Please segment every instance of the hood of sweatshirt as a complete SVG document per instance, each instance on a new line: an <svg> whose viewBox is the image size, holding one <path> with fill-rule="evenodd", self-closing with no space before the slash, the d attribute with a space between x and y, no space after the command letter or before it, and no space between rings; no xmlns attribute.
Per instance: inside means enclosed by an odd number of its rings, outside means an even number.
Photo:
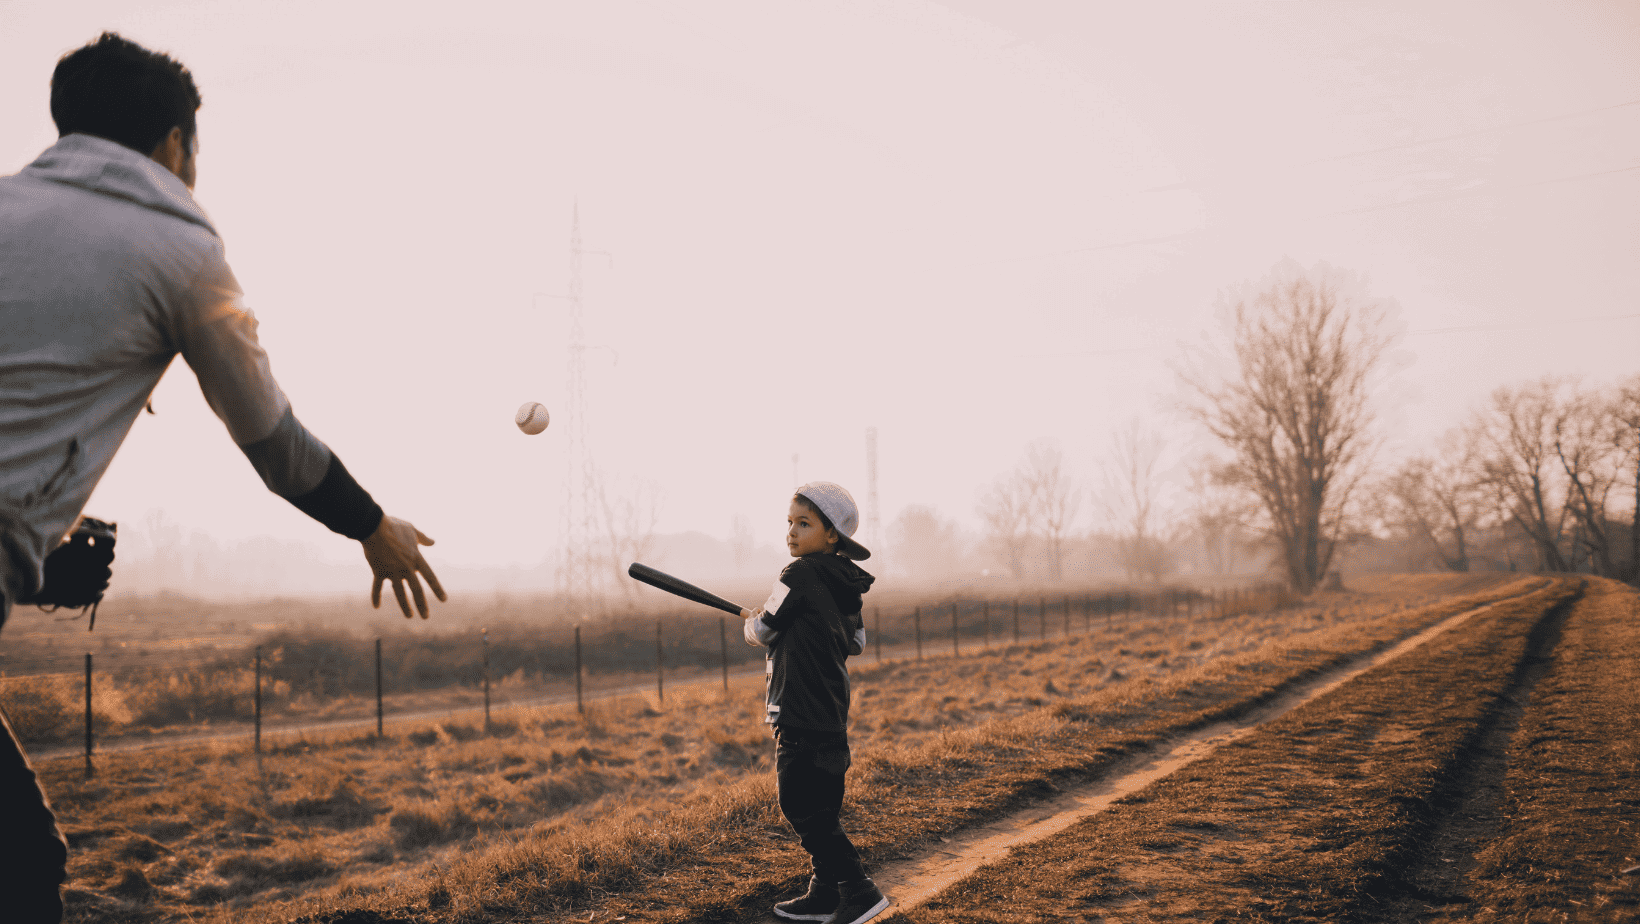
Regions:
<svg viewBox="0 0 1640 924"><path fill-rule="evenodd" d="M815 553L803 558L812 563L832 594L839 609L845 616L860 612L862 595L868 591L875 580L874 576L864 570L854 561L837 554Z"/></svg>
<svg viewBox="0 0 1640 924"><path fill-rule="evenodd" d="M91 135L75 133L61 138L19 173L31 179L72 186L96 193L126 200L200 226L217 236L213 224L182 181L159 163L121 144Z"/></svg>

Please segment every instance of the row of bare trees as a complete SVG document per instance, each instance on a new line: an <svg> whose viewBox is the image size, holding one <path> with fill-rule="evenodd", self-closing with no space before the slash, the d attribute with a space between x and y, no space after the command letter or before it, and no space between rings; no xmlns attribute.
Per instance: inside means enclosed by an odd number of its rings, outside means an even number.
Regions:
<svg viewBox="0 0 1640 924"><path fill-rule="evenodd" d="M1476 536L1513 532L1529 541L1539 571L1583 571L1631 582L1640 577L1640 518L1635 515L1640 492L1640 380L1638 376L1613 386L1587 387L1573 379L1552 377L1495 391L1490 402L1463 425L1446 434L1434 453L1410 458L1383 482L1375 511L1387 528L1422 540L1443 567L1460 572L1472 568Z"/></svg>
<svg viewBox="0 0 1640 924"><path fill-rule="evenodd" d="M1023 461L1011 472L999 478L981 494L977 509L989 537L1003 557L1011 574L1019 576L1025 572L1027 554L1034 542L1040 540L1044 548L1048 577L1056 582L1064 577L1065 544L1081 504L1083 492L1066 470L1062 449L1049 440L1037 440L1027 448Z"/></svg>
<svg viewBox="0 0 1640 924"><path fill-rule="evenodd" d="M1423 545L1441 568L1464 572L1478 563L1515 568L1514 548L1527 548L1537 570L1589 572L1632 582L1640 579L1640 376L1611 387L1585 387L1575 380L1552 378L1504 388L1428 453L1412 457L1384 476L1371 467L1380 444L1373 399L1395 364L1395 304L1369 294L1363 277L1322 263L1307 268L1286 259L1258 281L1228 291L1221 300L1222 338L1193 354L1178 371L1190 394L1179 409L1212 436L1218 449L1194 464L1187 510L1162 502L1158 472L1165 443L1137 420L1115 436L1097 499L1104 508L1117 554L1130 579L1158 579L1168 570L1170 552L1188 536L1214 572L1228 572L1252 544L1271 557L1294 589L1306 594L1320 586L1348 543L1389 540ZM1063 578L1065 541L1085 493L1066 473L1063 456L1051 442L1032 443L1019 465L983 491L977 509L996 552L1016 577L1023 573L1032 549L1046 558L1048 578Z"/></svg>
<svg viewBox="0 0 1640 924"><path fill-rule="evenodd" d="M1293 587L1306 593L1320 584L1355 523L1356 499L1374 446L1372 394L1388 365L1393 304L1368 297L1362 278L1323 264L1307 269L1290 260L1277 265L1264 279L1227 293L1220 308L1226 336L1218 351L1195 356L1181 373L1194 395L1181 409L1215 437L1224 453L1196 465L1190 512L1162 509L1158 475L1165 443L1137 420L1115 435L1099 495L1114 536L1117 554L1130 579L1158 579L1168 570L1170 550L1190 533L1216 571L1230 569L1251 532L1263 537ZM1064 539L1082 495L1065 474L1062 456L1051 444L1038 442L1029 449L1023 462L983 493L978 509L989 535L1017 576L1023 553L1033 539L1047 550L1050 578L1062 578Z"/></svg>

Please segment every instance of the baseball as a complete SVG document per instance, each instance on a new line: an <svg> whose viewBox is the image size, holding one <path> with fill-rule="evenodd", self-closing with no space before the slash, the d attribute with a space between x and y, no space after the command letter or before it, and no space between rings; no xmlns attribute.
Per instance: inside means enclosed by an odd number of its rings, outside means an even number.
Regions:
<svg viewBox="0 0 1640 924"><path fill-rule="evenodd" d="M515 422L519 429L525 433L531 435L539 434L547 428L550 421L549 414L545 406L538 402L526 402L518 410L515 416Z"/></svg>

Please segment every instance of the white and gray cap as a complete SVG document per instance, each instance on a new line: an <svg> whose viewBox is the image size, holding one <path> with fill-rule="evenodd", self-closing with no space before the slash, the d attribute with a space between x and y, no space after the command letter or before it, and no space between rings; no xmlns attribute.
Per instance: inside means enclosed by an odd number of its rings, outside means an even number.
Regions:
<svg viewBox="0 0 1640 924"><path fill-rule="evenodd" d="M872 553L852 538L859 526L859 515L857 505L848 491L840 485L831 482L817 481L805 484L796 489L795 493L806 498L815 505L839 533L838 553L852 560L867 560Z"/></svg>

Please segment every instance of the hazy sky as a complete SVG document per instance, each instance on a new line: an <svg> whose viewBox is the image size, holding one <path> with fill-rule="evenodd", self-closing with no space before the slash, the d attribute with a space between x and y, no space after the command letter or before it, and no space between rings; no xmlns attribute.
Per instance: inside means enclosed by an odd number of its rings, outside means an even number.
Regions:
<svg viewBox="0 0 1640 924"><path fill-rule="evenodd" d="M1215 295L1291 257L1366 273L1374 294L1397 300L1412 362L1384 398L1389 456L1426 446L1497 386L1556 372L1607 380L1635 371L1640 314L1640 6L1633 3L1172 4L991 2L661 3L48 2L0 0L0 173L17 170L55 139L46 100L55 58L107 28L180 57L204 95L197 197L219 225L281 382L299 414L385 506L439 539L431 561L471 566L539 561L558 540L565 466L566 302L571 208L578 201L586 249L585 284L589 404L590 443L616 485L652 484L662 499L660 530L728 534L732 515L750 515L760 541L778 537L793 478L838 480L865 501L864 429L879 427L882 522L917 502L971 525L976 492L1041 436L1058 439L1074 472L1092 480L1118 426L1144 415L1183 449L1195 436L1163 410L1177 387L1168 363L1214 324ZM358 553L264 490L178 362L87 509L136 526L150 508L229 542L262 534L314 543L339 558ZM556 416L545 435L520 435L511 416L523 400L543 400Z"/></svg>

